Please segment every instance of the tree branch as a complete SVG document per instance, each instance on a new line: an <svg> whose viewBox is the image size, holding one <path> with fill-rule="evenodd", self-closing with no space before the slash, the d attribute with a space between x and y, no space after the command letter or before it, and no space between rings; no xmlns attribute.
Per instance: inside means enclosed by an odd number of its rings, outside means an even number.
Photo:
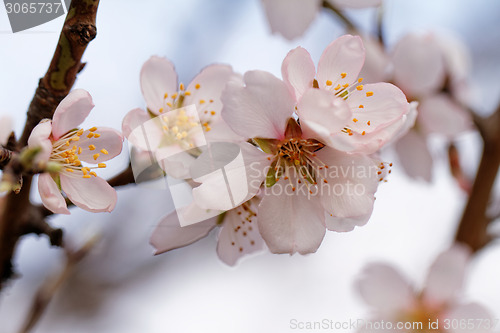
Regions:
<svg viewBox="0 0 500 333"><path fill-rule="evenodd" d="M353 22L342 13L337 7L333 6L330 2L325 0L322 4L323 7L332 11L344 24L345 25L347 30L352 32L356 34L359 34L357 27L355 26Z"/></svg>
<svg viewBox="0 0 500 333"><path fill-rule="evenodd" d="M59 103L70 91L76 79L77 74L83 67L81 58L88 44L96 35L96 27L95 22L99 0L73 0L69 8L52 61L47 72L44 77L40 79L39 84L28 110L26 123L21 137L16 146L16 151L19 152L26 144L33 128L44 118L52 118L55 109ZM32 179L32 175L24 175L23 186L19 194L9 193L6 197L0 217L0 289L5 281L13 275L11 260L20 237L24 234L23 225L28 221L37 222L30 220L33 214L38 214L39 210L30 203L29 198ZM44 223L42 217L37 223ZM43 224L37 230L44 230Z"/></svg>
<svg viewBox="0 0 500 333"><path fill-rule="evenodd" d="M478 126L479 130L484 142L481 160L471 192L456 234L456 241L464 243L470 246L473 251L478 251L484 247L491 241L491 237L487 233L488 226L491 221L487 214L487 210L491 201L492 189L500 167L500 104L496 110L489 118L482 118L476 115L474 120Z"/></svg>

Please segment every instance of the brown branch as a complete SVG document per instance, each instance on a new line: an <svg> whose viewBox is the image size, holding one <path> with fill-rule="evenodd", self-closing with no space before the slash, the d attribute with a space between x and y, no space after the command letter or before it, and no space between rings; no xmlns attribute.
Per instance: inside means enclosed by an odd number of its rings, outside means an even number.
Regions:
<svg viewBox="0 0 500 333"><path fill-rule="evenodd" d="M124 186L126 185L135 183L135 180L131 164L129 164L129 166L119 174L108 180L108 183L113 187L117 187Z"/></svg>
<svg viewBox="0 0 500 333"><path fill-rule="evenodd" d="M9 162L12 157L13 152L11 150L1 147L0 148L0 170L4 170L3 169Z"/></svg>
<svg viewBox="0 0 500 333"><path fill-rule="evenodd" d="M40 79L39 84L28 110L26 124L21 137L16 146L17 153L26 145L32 129L44 118L52 118L55 109L59 103L70 91L76 79L77 74L83 67L81 58L88 44L96 36L96 27L95 22L99 0L73 0L69 8L52 61L47 72L44 77ZM30 203L29 198L32 179L32 175L23 175L23 186L19 194L10 193L6 196L4 205L0 217L0 289L5 281L13 275L11 260L20 237L31 229L24 229L28 220L32 224L40 223L39 227L32 230L44 230L43 217L39 220L33 220L32 215L38 216L40 211Z"/></svg>
<svg viewBox="0 0 500 333"><path fill-rule="evenodd" d="M323 0L322 6L327 9L332 11L344 24L345 25L347 30L353 32L351 33L359 34L357 27L356 27L352 21L348 18L336 7L329 2L329 1L325 0L324 2Z"/></svg>
<svg viewBox="0 0 500 333"><path fill-rule="evenodd" d="M474 118L475 122L478 127L484 143L482 155L480 163L472 189L460 223L457 231L455 240L469 245L473 251L477 251L483 248L491 241L491 237L487 233L488 226L492 219L486 214L491 201L493 186L500 167L500 104L496 111L489 118L482 118L474 114Z"/></svg>

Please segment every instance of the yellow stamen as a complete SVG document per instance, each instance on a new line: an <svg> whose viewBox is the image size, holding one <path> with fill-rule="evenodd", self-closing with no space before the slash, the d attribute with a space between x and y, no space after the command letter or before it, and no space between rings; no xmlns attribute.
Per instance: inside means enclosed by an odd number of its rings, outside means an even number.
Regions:
<svg viewBox="0 0 500 333"><path fill-rule="evenodd" d="M164 95L164 99L167 99L168 97L168 93L165 93Z"/></svg>
<svg viewBox="0 0 500 333"><path fill-rule="evenodd" d="M333 84L331 80L327 80L326 83L327 86L331 86Z"/></svg>
<svg viewBox="0 0 500 333"><path fill-rule="evenodd" d="M367 125L370 126L371 124L370 120L369 122L368 120Z"/></svg>
<svg viewBox="0 0 500 333"><path fill-rule="evenodd" d="M71 138L71 141L79 141L80 139L80 137L79 136L75 136Z"/></svg>
<svg viewBox="0 0 500 333"><path fill-rule="evenodd" d="M175 93L172 95L172 99L175 99L177 97L177 93Z"/></svg>
<svg viewBox="0 0 500 333"><path fill-rule="evenodd" d="M91 175L95 177L97 177L97 174L94 172L90 172L90 176Z"/></svg>
<svg viewBox="0 0 500 333"><path fill-rule="evenodd" d="M338 90L341 88L341 85L339 84L333 89Z"/></svg>
<svg viewBox="0 0 500 333"><path fill-rule="evenodd" d="M216 112L214 111L212 111L210 112L212 116L216 114Z"/></svg>
<svg viewBox="0 0 500 333"><path fill-rule="evenodd" d="M201 104L204 104L205 102L206 101L202 99L198 102Z"/></svg>
<svg viewBox="0 0 500 333"><path fill-rule="evenodd" d="M82 177L86 179L88 179L92 177L89 175L83 175Z"/></svg>
<svg viewBox="0 0 500 333"><path fill-rule="evenodd" d="M373 96L374 93L371 91L367 92L366 93L367 98L368 97Z"/></svg>
<svg viewBox="0 0 500 333"><path fill-rule="evenodd" d="M99 153L93 155L94 160L97 160L100 155Z"/></svg>
<svg viewBox="0 0 500 333"><path fill-rule="evenodd" d="M358 83L361 83L363 80L363 78L359 78L358 81Z"/></svg>
<svg viewBox="0 0 500 333"><path fill-rule="evenodd" d="M367 133L364 131L363 130L362 135L365 135Z"/></svg>
<svg viewBox="0 0 500 333"><path fill-rule="evenodd" d="M91 132L95 132L97 129L97 127L92 127L92 128L88 130Z"/></svg>
<svg viewBox="0 0 500 333"><path fill-rule="evenodd" d="M100 152L106 155L108 155L109 154L107 150L105 149L101 149Z"/></svg>
<svg viewBox="0 0 500 333"><path fill-rule="evenodd" d="M164 108L163 107L159 109L159 112L162 113L164 112Z"/></svg>
<svg viewBox="0 0 500 333"><path fill-rule="evenodd" d="M94 137L96 138L98 138L102 135L95 133L94 133Z"/></svg>
<svg viewBox="0 0 500 333"><path fill-rule="evenodd" d="M359 108L364 108L364 105L359 105Z"/></svg>
<svg viewBox="0 0 500 333"><path fill-rule="evenodd" d="M354 122L358 122L358 119L354 118L353 121Z"/></svg>
<svg viewBox="0 0 500 333"><path fill-rule="evenodd" d="M97 148L93 145L89 145L88 147L90 151L91 150L92 151L96 149Z"/></svg>
<svg viewBox="0 0 500 333"><path fill-rule="evenodd" d="M66 168L66 171L69 172L74 172L74 170L72 169Z"/></svg>
<svg viewBox="0 0 500 333"><path fill-rule="evenodd" d="M94 137L94 133L90 132L87 136L88 139L89 137L89 139L93 137Z"/></svg>
<svg viewBox="0 0 500 333"><path fill-rule="evenodd" d="M359 91L363 90L363 85L359 85L355 88Z"/></svg>
<svg viewBox="0 0 500 333"><path fill-rule="evenodd" d="M200 89L201 85L200 87L200 84L196 84L195 87L195 89Z"/></svg>
<svg viewBox="0 0 500 333"><path fill-rule="evenodd" d="M106 168L106 164L104 163L98 163L98 168Z"/></svg>
<svg viewBox="0 0 500 333"><path fill-rule="evenodd" d="M341 77L344 78L345 78L347 74L345 73L341 73Z"/></svg>
<svg viewBox="0 0 500 333"><path fill-rule="evenodd" d="M191 94L191 92L190 91L186 91L185 94L186 96L190 96Z"/></svg>
<svg viewBox="0 0 500 333"><path fill-rule="evenodd" d="M80 146L78 149L78 154L81 154L82 153L82 149Z"/></svg>
<svg viewBox="0 0 500 333"><path fill-rule="evenodd" d="M343 88L345 88L349 87L349 84L346 84L342 85Z"/></svg>
<svg viewBox="0 0 500 333"><path fill-rule="evenodd" d="M180 90L183 91L184 91L185 88L183 83L180 83Z"/></svg>
<svg viewBox="0 0 500 333"><path fill-rule="evenodd" d="M82 136L84 132L83 128L82 130L81 128L77 133L78 136Z"/></svg>

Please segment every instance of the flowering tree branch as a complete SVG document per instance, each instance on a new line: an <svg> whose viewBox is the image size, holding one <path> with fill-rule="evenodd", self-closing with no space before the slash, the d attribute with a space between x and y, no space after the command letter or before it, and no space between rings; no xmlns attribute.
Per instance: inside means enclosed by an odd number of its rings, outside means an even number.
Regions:
<svg viewBox="0 0 500 333"><path fill-rule="evenodd" d="M466 206L456 234L456 241L464 243L470 246L473 251L477 251L481 249L491 241L491 237L487 234L487 229L491 219L487 214L487 210L491 202L492 189L500 167L500 104L494 113L486 119L474 114L474 120L483 140L483 148L481 160L478 168L476 177Z"/></svg>
<svg viewBox="0 0 500 333"><path fill-rule="evenodd" d="M73 0L68 9L68 13L61 32L59 41L49 68L44 77L40 79L39 84L28 110L26 123L21 137L14 147L17 152L25 147L32 130L43 118L51 118L58 104L70 91L76 79L77 74L81 71L84 66L81 62L81 58L88 44L96 35L96 27L95 22L99 0ZM29 200L32 176L14 168L11 161L4 167L4 173L11 174L12 179L23 179L23 185L18 194L11 192L6 196L0 218L0 289L6 280L12 276L12 259L18 240L22 235L33 232L48 233L51 240L62 239L62 235L57 237L52 235L52 230L48 228L39 209L31 204ZM60 245L61 241L53 241L52 245Z"/></svg>

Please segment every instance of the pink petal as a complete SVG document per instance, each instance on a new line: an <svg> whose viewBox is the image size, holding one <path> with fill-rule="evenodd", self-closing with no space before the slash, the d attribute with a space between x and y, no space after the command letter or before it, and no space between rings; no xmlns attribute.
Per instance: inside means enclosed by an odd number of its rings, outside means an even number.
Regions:
<svg viewBox="0 0 500 333"><path fill-rule="evenodd" d="M361 38L357 36L345 35L332 42L324 51L318 63L317 77L320 88L329 89L338 85L351 84L356 81L363 65L365 58L365 50ZM327 85L327 81L332 81L332 86ZM345 78L342 78L342 73L346 74Z"/></svg>
<svg viewBox="0 0 500 333"><path fill-rule="evenodd" d="M53 146L51 141L49 138L51 134L52 130L52 124L50 120L42 120L32 131L28 139L28 147L33 148L39 147L43 149L39 154L36 159L37 161L46 162L49 160L52 150Z"/></svg>
<svg viewBox="0 0 500 333"><path fill-rule="evenodd" d="M156 159L161 167L165 172L169 176L179 179L186 179L190 178L189 168L196 158L180 148L177 144L173 146L163 147L156 150L155 155Z"/></svg>
<svg viewBox="0 0 500 333"><path fill-rule="evenodd" d="M423 99L418 107L419 115L419 121L424 128L429 133L435 133L442 134L450 138L460 134L472 128L472 120L470 114L465 110L454 102L446 94L439 94Z"/></svg>
<svg viewBox="0 0 500 333"><path fill-rule="evenodd" d="M62 214L69 215L70 213L67 207L66 202L59 189L54 181L51 176L47 173L39 174L38 181L38 188L42 202L45 207L51 211L56 214Z"/></svg>
<svg viewBox="0 0 500 333"><path fill-rule="evenodd" d="M82 89L75 89L70 92L60 103L55 110L52 122L53 126L52 133L54 140L58 140L62 136L71 130L78 128L81 123L85 120L94 106L92 98L88 92Z"/></svg>
<svg viewBox="0 0 500 333"><path fill-rule="evenodd" d="M150 243L155 249L155 255L156 255L191 244L206 236L216 225L217 217L206 220L202 222L183 227L180 226L177 212L174 211L161 219L150 238Z"/></svg>
<svg viewBox="0 0 500 333"><path fill-rule="evenodd" d="M288 253L292 254L298 252L301 254L313 253L317 250L321 243L325 234L324 213L316 197L308 198L307 195L298 191L292 192L287 182L282 180L271 187L266 189L265 194L259 206L258 219L259 230L268 247L272 253ZM288 189L288 193L284 192Z"/></svg>
<svg viewBox="0 0 500 333"><path fill-rule="evenodd" d="M452 248L440 254L432 265L429 271L426 282L426 286L423 293L423 299L428 304L439 306L443 304L448 304L455 301L462 287L466 268L469 261L470 251L465 246L455 245Z"/></svg>
<svg viewBox="0 0 500 333"><path fill-rule="evenodd" d="M155 56L153 56L147 60L142 67L140 75L141 89L149 110L156 114L160 113L160 108L164 107L164 97L165 93L172 94L177 92L177 82L178 78L173 64L166 58Z"/></svg>
<svg viewBox="0 0 500 333"><path fill-rule="evenodd" d="M267 168L271 163L267 159L268 155L255 147L247 143L240 144L244 165L237 164L235 167L224 167L228 182L227 186L221 171L219 170L203 175L203 177L196 177L192 175L194 180L203 184L193 189L193 196L194 200L200 207L210 209L227 210L231 209L255 196L259 189L267 174ZM215 163L219 159L225 158L218 155L214 157ZM230 190L234 200L240 199L233 203L230 198L229 191ZM242 192L246 189L246 193Z"/></svg>
<svg viewBox="0 0 500 333"><path fill-rule="evenodd" d="M406 309L410 309L414 301L414 295L411 287L405 278L395 269L391 266L380 263L374 263L366 266L363 270L359 278L355 284L357 290L365 302L370 306L386 315L389 315L396 312L402 312Z"/></svg>
<svg viewBox="0 0 500 333"><path fill-rule="evenodd" d="M316 89L309 89L304 95L298 105L297 110L299 117L304 138L315 138L327 144L331 142L333 133L340 133L348 121L352 119L352 114L347 104L341 98L337 98L332 94L324 90Z"/></svg>
<svg viewBox="0 0 500 333"><path fill-rule="evenodd" d="M419 36L414 34L410 34L400 40L396 46L393 54L394 76L395 82L408 95L412 97L421 96L428 94L440 88L444 84L445 76L445 68L443 55L440 47L432 35Z"/></svg>
<svg viewBox="0 0 500 333"><path fill-rule="evenodd" d="M359 76L363 78L363 83L372 83L384 81L388 81L389 77L388 68L389 70L390 59L386 52L384 48L378 40L370 36L365 36L363 39L364 46L366 50L366 56L364 64Z"/></svg>
<svg viewBox="0 0 500 333"><path fill-rule="evenodd" d="M13 130L12 120L11 118L7 116L2 116L4 117L0 117L0 145L6 145L11 133Z"/></svg>
<svg viewBox="0 0 500 333"><path fill-rule="evenodd" d="M316 72L315 66L309 53L303 47L298 47L288 53L283 62L281 70L284 82L286 83L290 91L295 97L298 102L307 89L313 87L313 82Z"/></svg>
<svg viewBox="0 0 500 333"><path fill-rule="evenodd" d="M477 333L483 333L495 331L495 324L498 320L494 319L489 311L481 305L476 303L469 303L456 306L446 313L443 319L449 319L452 324L454 322L459 323L449 331L453 333L468 333L472 332ZM472 321L473 325L468 326ZM460 325L460 323L464 323L466 325Z"/></svg>
<svg viewBox="0 0 500 333"><path fill-rule="evenodd" d="M317 180L320 187L321 202L326 212L335 217L346 218L360 218L362 223L366 222L365 217L370 215L373 208L374 196L379 183L378 166L377 162L366 155L358 154L346 154L327 147L326 147L317 152L317 159L330 167L328 169L318 170L318 173L322 178ZM327 183L321 180L326 179Z"/></svg>
<svg viewBox="0 0 500 333"><path fill-rule="evenodd" d="M208 143L209 142L233 142L238 143L245 142L247 139L244 138L235 133L224 121L222 118L210 124L211 130L207 132L203 132Z"/></svg>
<svg viewBox="0 0 500 333"><path fill-rule="evenodd" d="M278 33L291 40L301 36L304 33L315 17L320 8L321 0L262 0L262 4L264 8L272 33Z"/></svg>
<svg viewBox="0 0 500 333"><path fill-rule="evenodd" d="M357 8L374 7L379 6L382 2L382 0L326 0L336 6L343 8Z"/></svg>
<svg viewBox="0 0 500 333"><path fill-rule="evenodd" d="M289 118L292 117L295 105L294 99L283 82L271 74L263 71L251 71L244 74L245 87L231 81L227 86L221 98L224 105L222 112L222 117L231 128L238 134L247 138L274 138L278 139L283 138L286 125Z"/></svg>
<svg viewBox="0 0 500 333"><path fill-rule="evenodd" d="M78 147L82 147L82 153L77 155L81 161L95 164L107 161L115 157L121 153L123 144L123 138L121 133L111 128L99 127L94 133L100 134L99 138L94 137L90 138L87 137L90 132L88 130L83 132L83 134L78 142ZM95 146L96 150L90 150L89 147L91 145ZM99 154L96 160L94 157L95 154ZM108 154L102 152L103 148Z"/></svg>
<svg viewBox="0 0 500 333"><path fill-rule="evenodd" d="M184 105L194 104L197 108L200 119L204 122L212 122L220 119L222 107L222 103L220 97L227 83L231 81L242 84L242 79L241 75L234 73L230 65L226 65L217 64L208 66L201 71L192 81L188 86L186 90L191 94L186 96L185 95ZM212 116L212 111L216 113Z"/></svg>
<svg viewBox="0 0 500 333"><path fill-rule="evenodd" d="M427 145L426 137L414 130L410 130L407 135L404 136L396 142L396 150L400 162L408 176L415 178L420 178L430 183L432 176L432 172L433 160Z"/></svg>
<svg viewBox="0 0 500 333"><path fill-rule="evenodd" d="M127 138L130 143L137 148L144 151L156 151L165 137L165 133L162 128L164 126L160 117L149 118L148 121L139 111L135 111L127 115L127 127L131 127L137 125L130 133ZM165 114L166 115L170 112L177 112L175 111L170 111Z"/></svg>
<svg viewBox="0 0 500 333"><path fill-rule="evenodd" d="M103 179L99 177L92 177L88 179L76 176L61 174L60 175L62 189L70 200L77 206L90 212L111 212L115 207L117 200L117 195L115 190Z"/></svg>
<svg viewBox="0 0 500 333"><path fill-rule="evenodd" d="M122 122L122 132L124 137L128 139L134 129L138 127L148 121L151 120L151 116L147 112L140 108L136 108L128 112L125 116Z"/></svg>
<svg viewBox="0 0 500 333"><path fill-rule="evenodd" d="M219 258L228 265L233 266L237 263L239 259L246 255L260 251L264 248L264 242L259 232L257 221L257 216L254 216L240 206L226 213L218 238L217 251ZM257 212L257 205L249 205L253 212Z"/></svg>

